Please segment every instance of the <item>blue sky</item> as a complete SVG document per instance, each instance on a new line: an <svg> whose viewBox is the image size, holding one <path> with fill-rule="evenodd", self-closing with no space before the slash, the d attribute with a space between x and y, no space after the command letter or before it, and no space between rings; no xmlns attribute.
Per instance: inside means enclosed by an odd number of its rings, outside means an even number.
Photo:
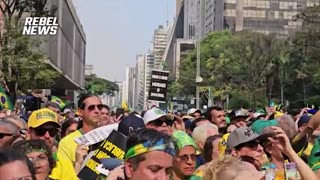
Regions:
<svg viewBox="0 0 320 180"><path fill-rule="evenodd" d="M87 44L86 49L86 63L94 65L94 72L101 77L113 81L121 81L125 79L125 66L134 66L136 61L136 54L142 53L146 53L150 46L154 29L155 29L161 24L166 24L167 16L171 22L175 14L175 0L73 0L77 13L86 33Z"/></svg>

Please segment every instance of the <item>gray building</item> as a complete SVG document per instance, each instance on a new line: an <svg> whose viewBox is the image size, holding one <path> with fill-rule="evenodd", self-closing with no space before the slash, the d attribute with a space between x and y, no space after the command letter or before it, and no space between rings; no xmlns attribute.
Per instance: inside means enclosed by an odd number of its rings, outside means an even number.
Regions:
<svg viewBox="0 0 320 180"><path fill-rule="evenodd" d="M136 80L136 76L135 67L130 67L126 69L128 71L126 72L128 76L126 80L127 80L126 84L127 84L128 99L127 100L128 106L129 108L133 108L135 107L135 103L134 105L136 94L135 93Z"/></svg>
<svg viewBox="0 0 320 180"><path fill-rule="evenodd" d="M207 34L208 34L215 31L219 31L224 29L224 15L223 17L224 11L224 1L222 0L205 0L205 4L204 21L204 33Z"/></svg>
<svg viewBox="0 0 320 180"><path fill-rule="evenodd" d="M144 83L145 81L144 86L145 84L144 91L144 108L146 108L146 102L148 97L148 93L150 88L151 78L151 73L153 68L154 70L155 54L154 56L153 52L148 52L150 53L145 54L145 71L144 75L145 73L144 79L145 77Z"/></svg>
<svg viewBox="0 0 320 180"><path fill-rule="evenodd" d="M136 74L135 89L135 104L134 108L138 110L143 110L144 104L145 84L145 55L143 54L141 54L136 56L136 65L135 70Z"/></svg>
<svg viewBox="0 0 320 180"><path fill-rule="evenodd" d="M153 45L154 61L154 69L160 69L161 64L165 50L166 50L168 35L170 31L170 27L165 27L161 25L154 31Z"/></svg>
<svg viewBox="0 0 320 180"><path fill-rule="evenodd" d="M274 33L281 36L286 36L294 32L301 24L301 22L293 20L293 17L300 11L304 9L308 6L318 5L320 0L280 0L276 1L270 0L225 0L225 13L226 27L234 31L250 30L263 33L268 34Z"/></svg>
<svg viewBox="0 0 320 180"><path fill-rule="evenodd" d="M183 38L186 39L195 39L197 34L198 16L198 9L197 11L199 0L184 0L183 2L183 6L181 6L183 9ZM179 17L179 13L177 13L178 15ZM178 5L177 6L178 8Z"/></svg>
<svg viewBox="0 0 320 180"><path fill-rule="evenodd" d="M56 14L55 15L58 19L58 31L56 35L43 37L47 40L42 46L43 49L47 55L51 66L62 74L61 78L57 81L56 80L55 88L61 90L76 90L84 87L85 68L86 58L86 36L83 28L78 17L75 9L73 4L71 0L60 0L58 1L48 1L48 6L53 6L57 8Z"/></svg>

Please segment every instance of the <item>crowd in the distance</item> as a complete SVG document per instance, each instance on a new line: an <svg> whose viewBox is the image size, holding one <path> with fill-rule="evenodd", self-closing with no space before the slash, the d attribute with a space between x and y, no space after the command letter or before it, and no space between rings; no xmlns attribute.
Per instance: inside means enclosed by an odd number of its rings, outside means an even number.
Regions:
<svg viewBox="0 0 320 180"><path fill-rule="evenodd" d="M166 113L157 107L153 107L140 113L119 109L115 113L111 112L108 106L103 104L98 96L92 95L84 95L79 98L76 110L67 108L60 109L59 105L53 102L48 102L43 108L30 112L26 120L22 119L22 115L14 112L8 113L0 111L0 180L38 180L57 179L68 180L79 179L79 175L90 158L99 147L99 143L88 146L76 143L75 139L100 127L118 124L117 131L121 133L127 137L124 159L100 159L101 163L108 172L99 174L96 179L163 180L167 179L178 180L261 180L268 179L281 180L292 179L313 180L320 179L320 111L304 107L300 112L292 113L278 111L273 107L269 107L264 111L260 111L240 109L227 112L219 107L209 107L204 113L197 109L191 109L186 113Z"/></svg>

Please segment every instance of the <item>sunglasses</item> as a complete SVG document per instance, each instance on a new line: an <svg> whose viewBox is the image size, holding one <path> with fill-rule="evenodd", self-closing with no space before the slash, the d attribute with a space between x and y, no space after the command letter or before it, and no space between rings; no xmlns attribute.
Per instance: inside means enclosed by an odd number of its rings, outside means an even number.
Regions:
<svg viewBox="0 0 320 180"><path fill-rule="evenodd" d="M161 120L157 119L158 120L151 121L150 124L151 124L158 127L162 126L164 122L167 126L172 126L174 122L173 120L163 120L165 121Z"/></svg>
<svg viewBox="0 0 320 180"><path fill-rule="evenodd" d="M254 151L256 151L257 150L260 143L257 141L251 141L244 143L237 146L236 149L241 149L243 147L247 147Z"/></svg>
<svg viewBox="0 0 320 180"><path fill-rule="evenodd" d="M12 136L14 134L4 133L0 133L0 139L2 139L6 136Z"/></svg>
<svg viewBox="0 0 320 180"><path fill-rule="evenodd" d="M58 129L56 128L47 128L49 129L45 128L35 128L34 130L36 135L39 136L43 136L48 132L50 133L48 134L52 137L55 137L58 133Z"/></svg>
<svg viewBox="0 0 320 180"><path fill-rule="evenodd" d="M194 154L190 154L192 155L188 155L178 156L178 158L185 162L186 162L190 159L193 161L197 160L196 159L196 155Z"/></svg>
<svg viewBox="0 0 320 180"><path fill-rule="evenodd" d="M97 108L100 112L103 108L103 105L101 104L97 104L99 105L90 105L86 108L90 111L96 110L94 109Z"/></svg>

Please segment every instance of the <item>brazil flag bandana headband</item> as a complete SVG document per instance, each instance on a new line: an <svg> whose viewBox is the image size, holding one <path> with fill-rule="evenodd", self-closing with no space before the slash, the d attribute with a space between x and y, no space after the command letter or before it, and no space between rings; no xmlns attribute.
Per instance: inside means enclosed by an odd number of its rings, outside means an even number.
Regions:
<svg viewBox="0 0 320 180"><path fill-rule="evenodd" d="M167 153L173 156L175 156L176 152L173 143L168 144L164 143L164 139L161 139L159 140L151 146L151 142L149 141L139 144L136 145L130 148L127 152L125 156L125 158L126 160L137 156L151 151L162 151Z"/></svg>

